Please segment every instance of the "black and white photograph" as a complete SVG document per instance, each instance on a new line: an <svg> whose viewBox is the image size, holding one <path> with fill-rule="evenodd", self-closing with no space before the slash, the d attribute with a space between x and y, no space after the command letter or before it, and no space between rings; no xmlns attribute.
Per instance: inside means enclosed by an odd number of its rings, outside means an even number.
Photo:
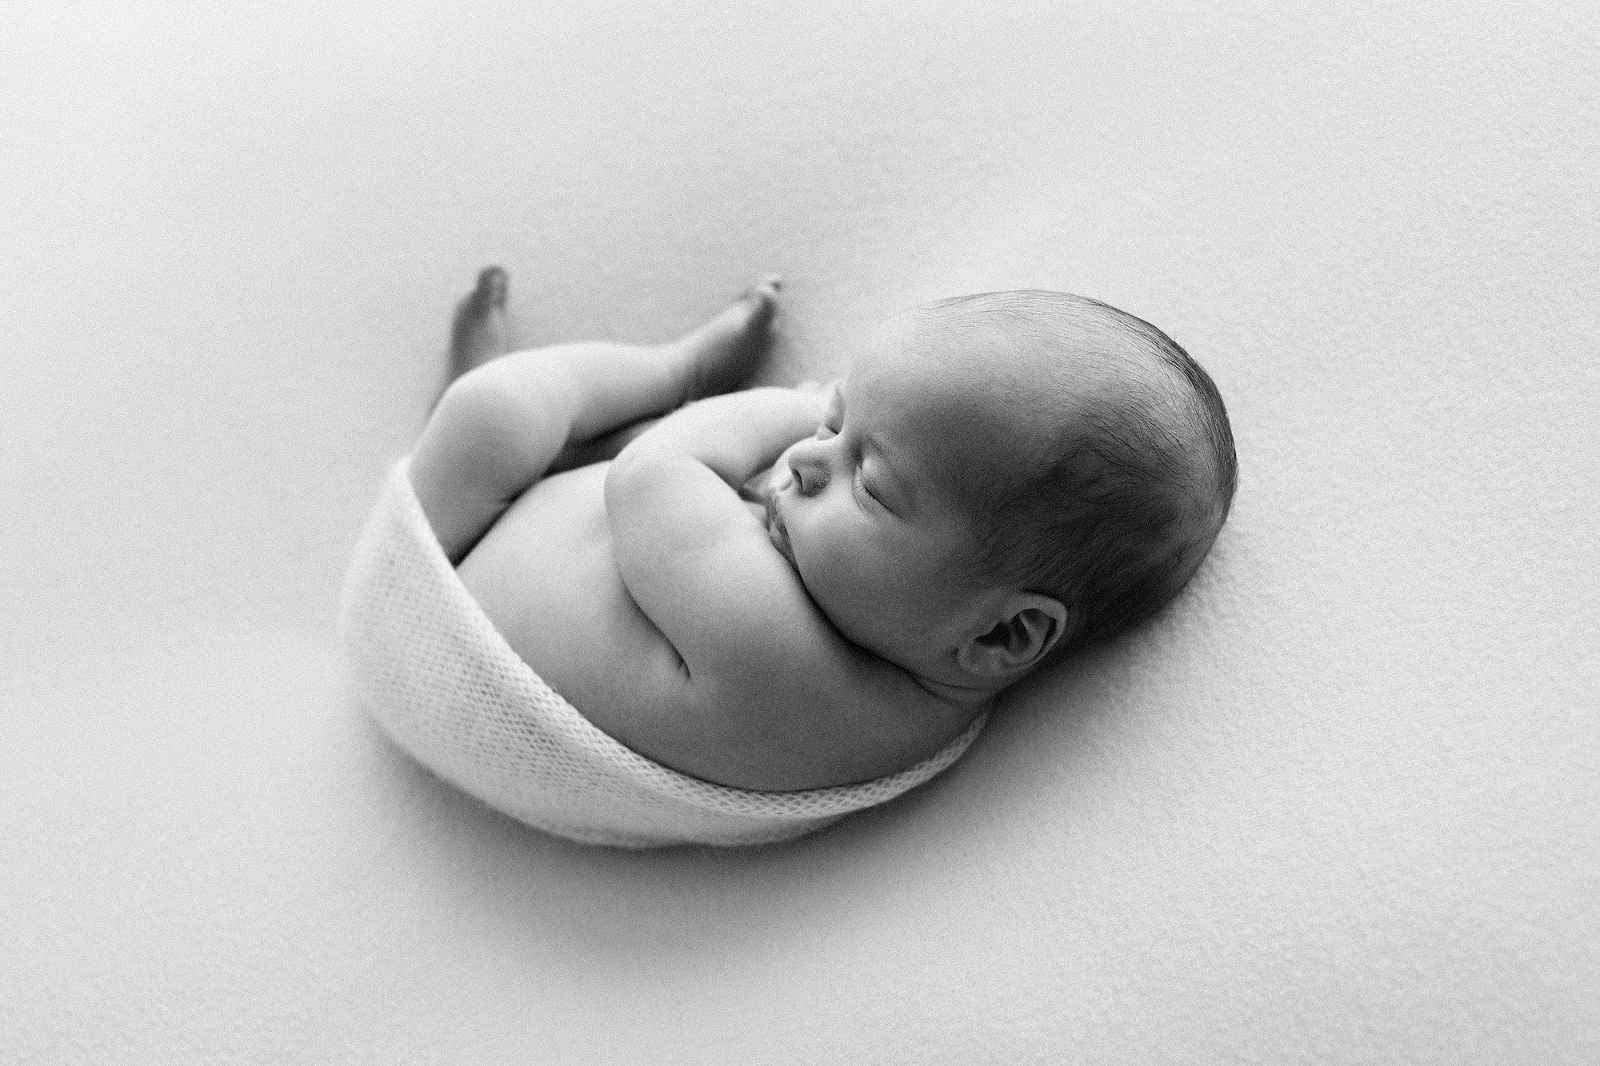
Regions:
<svg viewBox="0 0 1600 1066"><path fill-rule="evenodd" d="M22 1066L392 1066L1594 1066L1600 1048L1600 6L1563 0L1394 2L953 0L472 0L10 0L0 16L0 1062Z"/></svg>

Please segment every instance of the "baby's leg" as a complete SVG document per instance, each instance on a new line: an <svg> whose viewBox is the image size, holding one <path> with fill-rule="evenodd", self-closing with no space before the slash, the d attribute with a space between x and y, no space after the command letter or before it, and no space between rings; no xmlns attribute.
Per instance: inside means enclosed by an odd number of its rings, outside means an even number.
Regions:
<svg viewBox="0 0 1600 1066"><path fill-rule="evenodd" d="M452 562L458 562L517 496L564 457L605 449L608 435L670 411L686 401L728 390L744 378L761 354L766 330L775 311L776 281L771 279L754 288L704 326L676 342L660 345L570 344L516 352L484 362L454 383L439 403L411 460L411 478L424 511ZM457 336L471 336L470 297L458 319L469 318L467 329L457 329Z"/></svg>
<svg viewBox="0 0 1600 1066"><path fill-rule="evenodd" d="M727 391L739 384L759 356L776 304L777 279L768 277L700 329L672 345L656 346L633 354L655 353L674 375L673 384L664 391L647 382L647 395L632 402L614 377L602 386L606 394L622 400L618 410L601 414L602 429L594 433L590 425L574 426L573 435L545 472L553 473L614 457L628 442L648 428L659 416L689 400ZM475 289L459 302L453 321L449 381L509 352L512 334L505 307L509 279L502 267L489 266L480 273ZM610 418L626 416L639 408L647 413L629 422L611 423ZM572 346L621 352L621 345ZM562 352L560 348L541 349L547 358Z"/></svg>
<svg viewBox="0 0 1600 1066"><path fill-rule="evenodd" d="M476 289L459 303L453 324L451 366L464 374L509 354L512 358L489 372L518 380L559 369L583 392L582 403L574 410L569 445L590 442L641 419L659 416L691 400L730 391L745 379L761 355L768 327L776 309L777 278L764 279L703 326L675 342L661 345L629 345L605 343L565 344L510 353L505 307L508 277L499 266L482 270ZM554 387L546 381L541 391Z"/></svg>

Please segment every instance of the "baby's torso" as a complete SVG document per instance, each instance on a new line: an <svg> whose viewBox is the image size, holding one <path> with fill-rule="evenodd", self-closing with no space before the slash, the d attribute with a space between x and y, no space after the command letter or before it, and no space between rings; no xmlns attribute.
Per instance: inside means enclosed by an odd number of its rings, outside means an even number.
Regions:
<svg viewBox="0 0 1600 1066"><path fill-rule="evenodd" d="M739 784L743 787L814 787L865 780L905 768L937 752L964 730L976 711L963 718L923 709L924 700L890 702L865 717L818 700L815 723L763 721L768 703L753 693L737 727L713 715L702 719L679 704L665 721L661 704L650 697L664 688L663 679L678 679L678 653L629 596L616 565L603 488L609 463L601 462L551 476L523 493L458 566L458 576L515 653L592 723L614 739L663 764L724 783L734 783L718 772L720 750L740 747L739 734L789 737L784 748L832 737L825 750L812 753L813 761L825 768L804 785ZM826 671L818 671L819 693L827 689Z"/></svg>

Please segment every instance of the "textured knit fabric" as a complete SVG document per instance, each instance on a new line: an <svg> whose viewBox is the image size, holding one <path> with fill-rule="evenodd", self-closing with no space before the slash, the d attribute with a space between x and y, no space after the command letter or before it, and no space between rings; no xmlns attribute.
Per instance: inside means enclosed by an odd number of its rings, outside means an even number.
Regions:
<svg viewBox="0 0 1600 1066"><path fill-rule="evenodd" d="M511 649L451 567L425 518L402 460L393 471L357 547L341 603L341 628L355 698L402 748L430 770L497 809L538 829L584 842L632 847L684 844L744 845L777 841L815 830L851 812L884 802L930 779L958 759L984 725L982 717L937 755L905 771L862 784L795 792L757 792L710 784L651 761L604 734L550 687Z"/></svg>

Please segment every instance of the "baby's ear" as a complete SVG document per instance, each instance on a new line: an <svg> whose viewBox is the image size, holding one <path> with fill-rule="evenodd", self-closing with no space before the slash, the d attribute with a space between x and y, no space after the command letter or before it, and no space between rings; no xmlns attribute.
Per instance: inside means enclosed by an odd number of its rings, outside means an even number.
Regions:
<svg viewBox="0 0 1600 1066"><path fill-rule="evenodd" d="M1060 600L1034 593L1017 593L1008 597L1001 607L999 620L989 629L965 642L956 652L958 667L977 678L1007 682L1017 679L1042 661L1056 644L1076 626L1075 615Z"/></svg>

